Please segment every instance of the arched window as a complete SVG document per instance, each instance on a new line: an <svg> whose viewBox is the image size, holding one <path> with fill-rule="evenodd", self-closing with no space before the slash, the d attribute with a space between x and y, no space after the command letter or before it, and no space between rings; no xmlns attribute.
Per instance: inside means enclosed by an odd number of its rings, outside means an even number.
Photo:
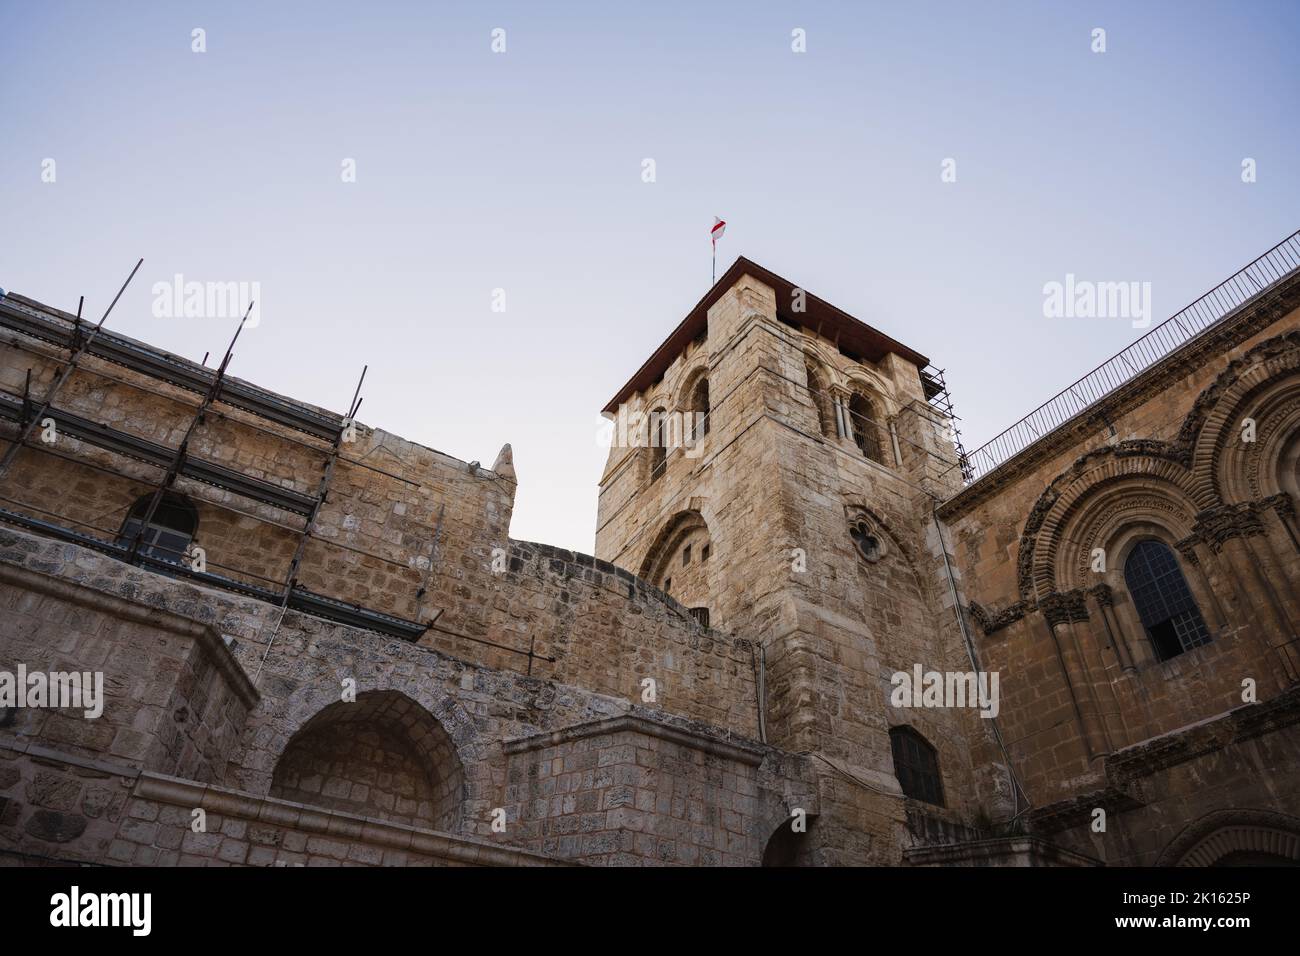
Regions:
<svg viewBox="0 0 1300 956"><path fill-rule="evenodd" d="M667 445L665 424L666 414L665 409L657 409L651 413L650 422L650 438L651 442L650 473L649 481L653 483L663 474L666 464Z"/></svg>
<svg viewBox="0 0 1300 956"><path fill-rule="evenodd" d="M831 438L836 437L831 404L823 377L811 360L807 360L805 364L806 377L810 397L816 411L819 429L823 437Z"/></svg>
<svg viewBox="0 0 1300 956"><path fill-rule="evenodd" d="M854 440L865 457L876 462L883 463L878 427L878 418L875 406L868 398L860 393L854 392L850 400L849 409Z"/></svg>
<svg viewBox="0 0 1300 956"><path fill-rule="evenodd" d="M687 426L688 433L697 441L708 435L710 431L710 407L709 384L706 377L701 377L694 387L691 396L691 420Z"/></svg>
<svg viewBox="0 0 1300 956"><path fill-rule="evenodd" d="M178 564L183 561L197 528L197 513L192 504L184 496L168 493L163 495L140 539L139 554L156 559ZM140 530L153 496L147 494L134 504L119 534L118 545L129 548Z"/></svg>
<svg viewBox="0 0 1300 956"><path fill-rule="evenodd" d="M944 806L942 785L936 751L920 733L907 726L898 726L890 729L891 744L895 773L905 796L940 806Z"/></svg>
<svg viewBox="0 0 1300 956"><path fill-rule="evenodd" d="M1159 540L1149 539L1136 544L1125 563L1125 582L1158 659L1166 660L1194 647L1209 643L1210 635L1172 550Z"/></svg>

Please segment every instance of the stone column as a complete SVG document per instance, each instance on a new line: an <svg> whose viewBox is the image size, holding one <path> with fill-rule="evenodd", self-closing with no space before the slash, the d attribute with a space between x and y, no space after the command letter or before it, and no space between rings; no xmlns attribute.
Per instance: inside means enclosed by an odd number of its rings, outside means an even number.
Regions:
<svg viewBox="0 0 1300 956"><path fill-rule="evenodd" d="M891 418L888 423L889 431L894 457L894 463L896 468L902 468L903 462L895 420Z"/></svg>
<svg viewBox="0 0 1300 956"><path fill-rule="evenodd" d="M1097 606L1104 635L1113 649L1122 670L1131 673L1137 671L1132 653L1113 610L1113 594L1109 585L1100 584L1088 589L1087 593L1092 596Z"/></svg>
<svg viewBox="0 0 1300 956"><path fill-rule="evenodd" d="M1175 547L1184 559L1184 564L1192 569L1193 575L1199 584L1201 592L1209 596L1209 611L1216 629L1221 630L1227 627L1229 616L1225 611L1220 594L1232 594L1239 602L1244 598L1234 582L1228 583L1218 560L1205 543L1197 537L1192 537L1175 543Z"/></svg>
<svg viewBox="0 0 1300 956"><path fill-rule="evenodd" d="M1263 602L1264 612L1259 617L1265 644L1279 664L1285 679L1284 684L1293 683L1300 679L1300 658L1297 654L1295 635L1283 603L1268 576L1258 554L1245 536L1225 542L1224 549L1232 553L1239 564L1247 567L1256 589L1264 598Z"/></svg>
<svg viewBox="0 0 1300 956"><path fill-rule="evenodd" d="M1039 604L1057 653L1058 660L1069 694L1089 763L1107 751L1105 727L1101 724L1095 696L1079 646L1077 638L1070 626L1074 620L1087 620L1087 611L1081 592L1076 591L1065 594L1054 592L1044 597Z"/></svg>
<svg viewBox="0 0 1300 956"><path fill-rule="evenodd" d="M1295 659L1294 635L1282 602L1269 579L1261 560L1247 540L1266 534L1257 503L1232 503L1208 508L1198 514L1193 538L1208 545L1211 552L1229 568L1240 598L1242 614L1253 622L1251 631L1263 650L1265 660L1275 662L1278 673L1272 675L1279 690L1300 678L1300 662Z"/></svg>
<svg viewBox="0 0 1300 956"><path fill-rule="evenodd" d="M1286 537L1290 542L1295 552L1300 554L1300 530L1297 526L1294 502L1290 494L1286 492L1281 492L1262 500L1261 504L1265 505L1267 514L1271 515L1276 524L1280 525Z"/></svg>
<svg viewBox="0 0 1300 956"><path fill-rule="evenodd" d="M1281 519L1270 505L1264 502L1259 502L1255 512L1260 524L1261 533L1246 539L1287 620L1292 634L1300 624L1300 605L1285 566L1288 557L1279 546L1287 544L1278 532Z"/></svg>
<svg viewBox="0 0 1300 956"><path fill-rule="evenodd" d="M834 410L837 438L843 442L846 438L850 443L852 440L852 429L847 406L848 402L848 395L843 389L832 386L830 390Z"/></svg>

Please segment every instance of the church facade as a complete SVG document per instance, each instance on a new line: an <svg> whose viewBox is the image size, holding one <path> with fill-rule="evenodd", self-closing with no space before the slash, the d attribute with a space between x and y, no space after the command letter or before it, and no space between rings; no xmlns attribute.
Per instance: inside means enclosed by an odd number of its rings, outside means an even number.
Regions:
<svg viewBox="0 0 1300 956"><path fill-rule="evenodd" d="M1263 864L1300 860L1300 525L1300 264L1290 239L1263 260L1272 271L1213 316L996 461L961 452L941 379L922 355L753 262L740 258L605 407L612 431L592 556L509 538L517 478L509 447L486 469L264 389L10 293L0 309L0 861L10 865L768 865L1051 866Z"/></svg>

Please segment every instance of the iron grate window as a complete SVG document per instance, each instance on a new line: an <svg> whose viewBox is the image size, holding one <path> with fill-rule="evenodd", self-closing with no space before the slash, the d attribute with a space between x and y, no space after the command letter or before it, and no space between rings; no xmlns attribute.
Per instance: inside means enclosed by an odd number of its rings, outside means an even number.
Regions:
<svg viewBox="0 0 1300 956"><path fill-rule="evenodd" d="M851 397L848 409L851 421L851 428L854 441L865 457L878 463L884 463L876 418L876 409L872 402L863 395L855 392Z"/></svg>
<svg viewBox="0 0 1300 956"><path fill-rule="evenodd" d="M1139 543L1130 554L1125 564L1126 584L1143 625L1159 660L1166 660L1193 648L1209 643L1211 637L1174 555L1168 546L1156 540L1147 540Z"/></svg>
<svg viewBox="0 0 1300 956"><path fill-rule="evenodd" d="M921 734L909 727L899 726L890 729L891 744L895 773L905 796L940 806L944 805L942 785L936 751Z"/></svg>
<svg viewBox="0 0 1300 956"><path fill-rule="evenodd" d="M649 483L653 483L659 479L666 469L667 449L664 421L665 410L660 409L651 413L651 446Z"/></svg>

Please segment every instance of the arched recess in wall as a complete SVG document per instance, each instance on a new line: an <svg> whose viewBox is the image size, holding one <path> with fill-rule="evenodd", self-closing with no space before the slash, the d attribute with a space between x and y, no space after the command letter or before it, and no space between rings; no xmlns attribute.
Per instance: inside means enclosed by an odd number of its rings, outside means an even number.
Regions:
<svg viewBox="0 0 1300 956"><path fill-rule="evenodd" d="M1081 457L1074 466L1051 482L1031 509L1023 529L1017 559L1018 588L1021 600L1034 603L1053 593L1098 584L1092 569L1094 547L1115 547L1121 527L1146 522L1171 544L1190 534L1197 511L1213 502L1201 503L1193 499L1191 473L1158 442L1125 443L1097 450ZM1106 551L1106 567L1112 570L1120 565L1120 556Z"/></svg>
<svg viewBox="0 0 1300 956"><path fill-rule="evenodd" d="M826 438L833 439L837 436L834 408L829 389L829 380L819 359L812 352L805 352L805 372L809 398L814 408L820 434Z"/></svg>
<svg viewBox="0 0 1300 956"><path fill-rule="evenodd" d="M707 523L700 511L692 509L679 512L666 520L642 562L639 576L667 593L689 609L709 608L711 591L708 577L714 563L712 552L713 544Z"/></svg>
<svg viewBox="0 0 1300 956"><path fill-rule="evenodd" d="M1203 481L1211 481L1216 498L1231 503L1254 501L1286 491L1294 502L1300 493L1300 330L1269 340L1247 354L1240 367L1232 366L1204 393L1209 396L1208 407L1203 409L1204 425L1197 437L1193 452L1194 470Z"/></svg>
<svg viewBox="0 0 1300 956"><path fill-rule="evenodd" d="M667 454L671 440L670 417L664 407L657 407L651 411L647 419L647 447L646 451L647 469L647 482L651 483L658 480L666 470Z"/></svg>
<svg viewBox="0 0 1300 956"><path fill-rule="evenodd" d="M863 456L882 465L892 466L894 462L889 427L891 407L886 386L877 376L869 375L864 368L854 367L848 374L849 398L847 408L851 437Z"/></svg>
<svg viewBox="0 0 1300 956"><path fill-rule="evenodd" d="M1172 547L1192 534L1197 508L1176 483L1151 476L1118 475L1099 479L1046 521L1035 550L1035 582L1045 593L1091 587L1102 583L1122 588L1122 577L1116 577L1136 542L1145 538L1157 538Z"/></svg>
<svg viewBox="0 0 1300 956"><path fill-rule="evenodd" d="M708 368L702 363L685 376L677 401L677 407L682 413L683 442L689 445L702 439L709 434L712 428L712 406Z"/></svg>
<svg viewBox="0 0 1300 956"><path fill-rule="evenodd" d="M442 725L426 708L397 690L359 692L354 702L337 701L320 710L292 736L275 766L270 793L273 797L401 824L446 831L459 830L465 797L465 772L452 740Z"/></svg>
<svg viewBox="0 0 1300 956"><path fill-rule="evenodd" d="M1190 475L1181 465L1155 456L1099 456L1063 488L1043 515L1032 547L1029 585L1036 600L1082 590L1097 597L1087 613L1101 615L1099 630L1120 666L1128 667L1171 658L1208 642L1226 619L1207 575L1180 544L1192 535L1198 506L1189 496Z"/></svg>
<svg viewBox="0 0 1300 956"><path fill-rule="evenodd" d="M1300 866L1300 819L1277 811L1248 809L1227 809L1209 813L1190 824L1171 841L1156 861L1156 866Z"/></svg>
<svg viewBox="0 0 1300 956"><path fill-rule="evenodd" d="M817 818L812 813L803 818L803 831L795 829L795 822L793 818L784 821L776 827L765 844L761 862L762 867L782 868L814 866L813 853L816 843L815 827Z"/></svg>

